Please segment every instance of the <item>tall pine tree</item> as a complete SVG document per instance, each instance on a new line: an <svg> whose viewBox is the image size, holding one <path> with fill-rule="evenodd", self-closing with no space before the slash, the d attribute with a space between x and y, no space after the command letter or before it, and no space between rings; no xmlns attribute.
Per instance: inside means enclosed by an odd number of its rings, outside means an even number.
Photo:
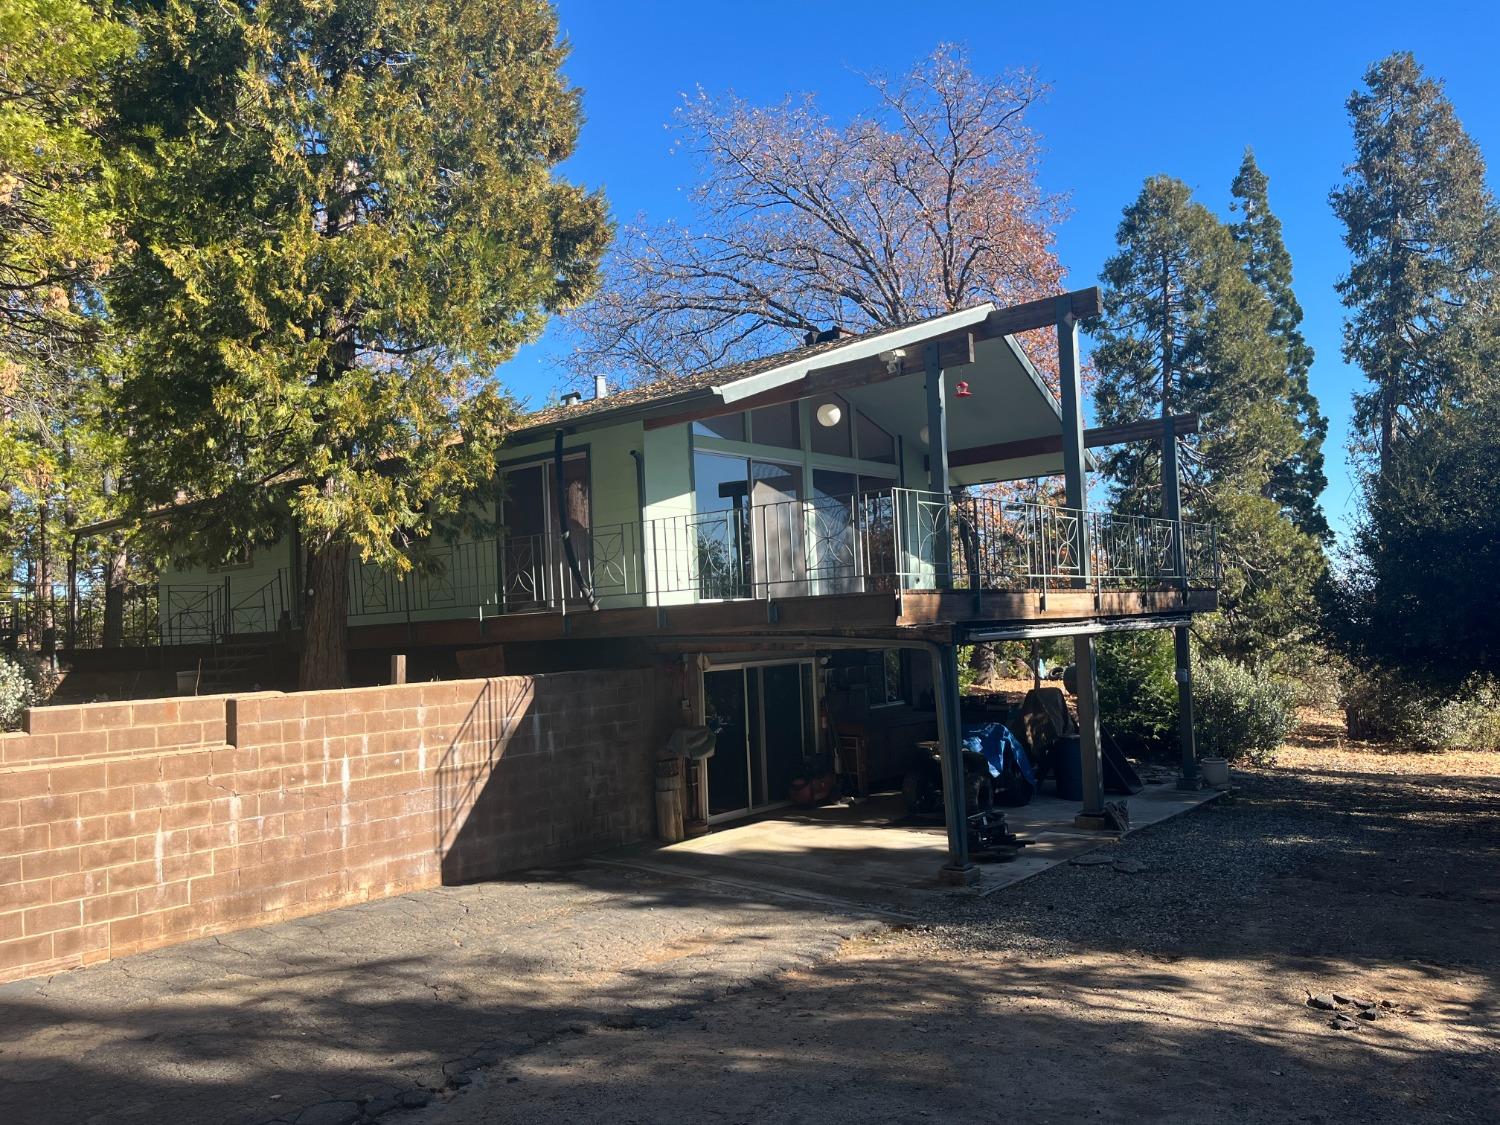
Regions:
<svg viewBox="0 0 1500 1125"><path fill-rule="evenodd" d="M1288 401L1295 409L1301 436L1299 447L1287 461L1273 468L1270 483L1271 495L1303 531L1325 542L1331 533L1318 501L1326 485L1322 447L1328 424L1309 388L1309 375L1314 355L1300 329L1303 313L1292 287L1292 260L1283 240L1281 223L1269 206L1267 177L1256 162L1252 149L1247 148L1241 165L1231 185L1231 210L1241 215L1229 228L1243 252L1247 276L1265 295L1271 308L1270 334L1285 351Z"/></svg>
<svg viewBox="0 0 1500 1125"><path fill-rule="evenodd" d="M123 425L134 435L129 466L133 498L144 509L172 507L174 518L151 523L176 556L213 560L284 533L289 518L307 552L302 687L336 687L346 679L347 578L352 554L404 572L439 518L460 511L466 494L490 478L510 405L491 375L547 318L588 294L609 232L603 199L555 178L554 169L574 149L580 98L559 73L565 54L554 11L544 0L277 0L254 4L161 0L136 6L143 50L122 86L123 208L136 250L112 278L111 305L137 345L121 398Z"/></svg>
<svg viewBox="0 0 1500 1125"><path fill-rule="evenodd" d="M1366 375L1370 388L1355 395L1354 425L1365 459L1364 506L1348 568L1336 592L1334 625L1357 660L1453 690L1476 672L1500 676L1500 618L1492 582L1497 556L1496 426L1500 426L1500 217L1486 183L1483 156L1461 125L1439 82L1426 76L1411 54L1398 52L1374 64L1347 103L1354 136L1355 155L1331 198L1353 260L1338 288L1347 308L1344 355Z"/></svg>
<svg viewBox="0 0 1500 1125"><path fill-rule="evenodd" d="M1218 524L1224 565L1220 615L1202 638L1213 649L1247 662L1268 662L1280 658L1306 637L1313 621L1311 588L1322 572L1322 556L1315 539L1299 529L1272 495L1272 474L1297 454L1303 440L1289 388L1285 348L1268 330L1273 313L1266 295L1249 280L1243 252L1228 229L1177 180L1157 175L1147 180L1138 198L1126 208L1117 236L1120 251L1104 264L1104 312L1092 330L1097 341L1095 411L1101 425L1194 410L1202 416L1200 434L1184 455L1184 505L1189 518ZM1160 511L1160 454L1148 444L1135 444L1107 450L1102 460L1122 509L1152 515Z"/></svg>
<svg viewBox="0 0 1500 1125"><path fill-rule="evenodd" d="M1410 52L1398 52L1372 65L1365 74L1365 89L1355 91L1347 102L1356 152L1331 200L1353 262L1337 289L1350 312L1344 331L1344 358L1362 371L1372 386L1355 396L1354 428L1377 473L1386 470L1394 443L1423 424L1423 416L1448 403L1462 400L1486 374L1500 328L1495 276L1499 232L1481 154L1460 123L1439 82L1427 77Z"/></svg>

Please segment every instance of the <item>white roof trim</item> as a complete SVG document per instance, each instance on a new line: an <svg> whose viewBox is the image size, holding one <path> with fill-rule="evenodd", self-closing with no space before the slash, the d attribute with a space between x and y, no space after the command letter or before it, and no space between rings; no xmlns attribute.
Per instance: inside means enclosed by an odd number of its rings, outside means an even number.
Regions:
<svg viewBox="0 0 1500 1125"><path fill-rule="evenodd" d="M852 341L848 344L793 361L739 380L709 387L727 404L799 381L815 370L866 358L923 341L930 337L965 328L984 321L995 308L991 302L961 310L915 325L898 328Z"/></svg>

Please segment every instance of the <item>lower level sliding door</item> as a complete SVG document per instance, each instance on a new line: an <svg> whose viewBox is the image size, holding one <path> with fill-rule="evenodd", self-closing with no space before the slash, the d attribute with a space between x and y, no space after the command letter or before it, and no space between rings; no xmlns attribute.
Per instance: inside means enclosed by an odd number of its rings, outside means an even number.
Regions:
<svg viewBox="0 0 1500 1125"><path fill-rule="evenodd" d="M805 769L807 756L814 750L816 729L812 691L812 661L790 662L711 669L703 673L704 720L717 730L715 754L706 762L706 787L710 820L729 818L786 802L792 780Z"/></svg>

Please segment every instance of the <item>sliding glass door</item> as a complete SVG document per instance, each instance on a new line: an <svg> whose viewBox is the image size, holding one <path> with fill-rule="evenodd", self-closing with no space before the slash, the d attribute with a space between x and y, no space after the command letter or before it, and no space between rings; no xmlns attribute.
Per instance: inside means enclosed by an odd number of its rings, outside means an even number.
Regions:
<svg viewBox="0 0 1500 1125"><path fill-rule="evenodd" d="M782 597L806 592L805 512L803 506L803 471L799 465L700 451L695 454L696 511L690 526L692 554L696 561L700 596L705 598Z"/></svg>
<svg viewBox="0 0 1500 1125"><path fill-rule="evenodd" d="M587 578L590 562L589 531L591 524L589 461L586 452L565 456L562 467L562 487L559 491L556 463L553 459L507 469L502 472L502 499L500 512L499 551L502 591L507 610L549 607L563 597L577 597L581 594L564 557L560 532L567 527L582 571Z"/></svg>
<svg viewBox="0 0 1500 1125"><path fill-rule="evenodd" d="M703 711L706 723L717 730L715 753L705 764L709 819L729 818L786 802L792 780L806 768L807 758L816 748L812 661L799 661L711 669L703 673Z"/></svg>

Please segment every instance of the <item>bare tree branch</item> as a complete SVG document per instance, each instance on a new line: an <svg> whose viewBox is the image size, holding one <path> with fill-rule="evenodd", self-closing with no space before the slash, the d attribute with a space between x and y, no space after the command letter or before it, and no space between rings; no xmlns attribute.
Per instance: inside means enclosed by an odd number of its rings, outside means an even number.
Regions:
<svg viewBox="0 0 1500 1125"><path fill-rule="evenodd" d="M733 95L688 97L677 114L680 147L698 160L694 228L640 221L623 229L607 263L599 296L568 318L572 347L567 364L577 378L603 372L624 383L692 374L705 368L793 346L808 331L836 325L859 331L897 324L987 300L1018 302L1060 291L1064 272L1055 256L1054 231L1064 214L1064 201L1038 186L1040 140L1025 124L1025 114L1046 92L1031 72L1019 71L992 77L976 76L963 49L944 45L902 77L865 75L874 96L871 110L840 127L831 122L810 96L760 108ZM1026 341L1027 351L1044 373L1053 371L1056 359L1035 341Z"/></svg>

